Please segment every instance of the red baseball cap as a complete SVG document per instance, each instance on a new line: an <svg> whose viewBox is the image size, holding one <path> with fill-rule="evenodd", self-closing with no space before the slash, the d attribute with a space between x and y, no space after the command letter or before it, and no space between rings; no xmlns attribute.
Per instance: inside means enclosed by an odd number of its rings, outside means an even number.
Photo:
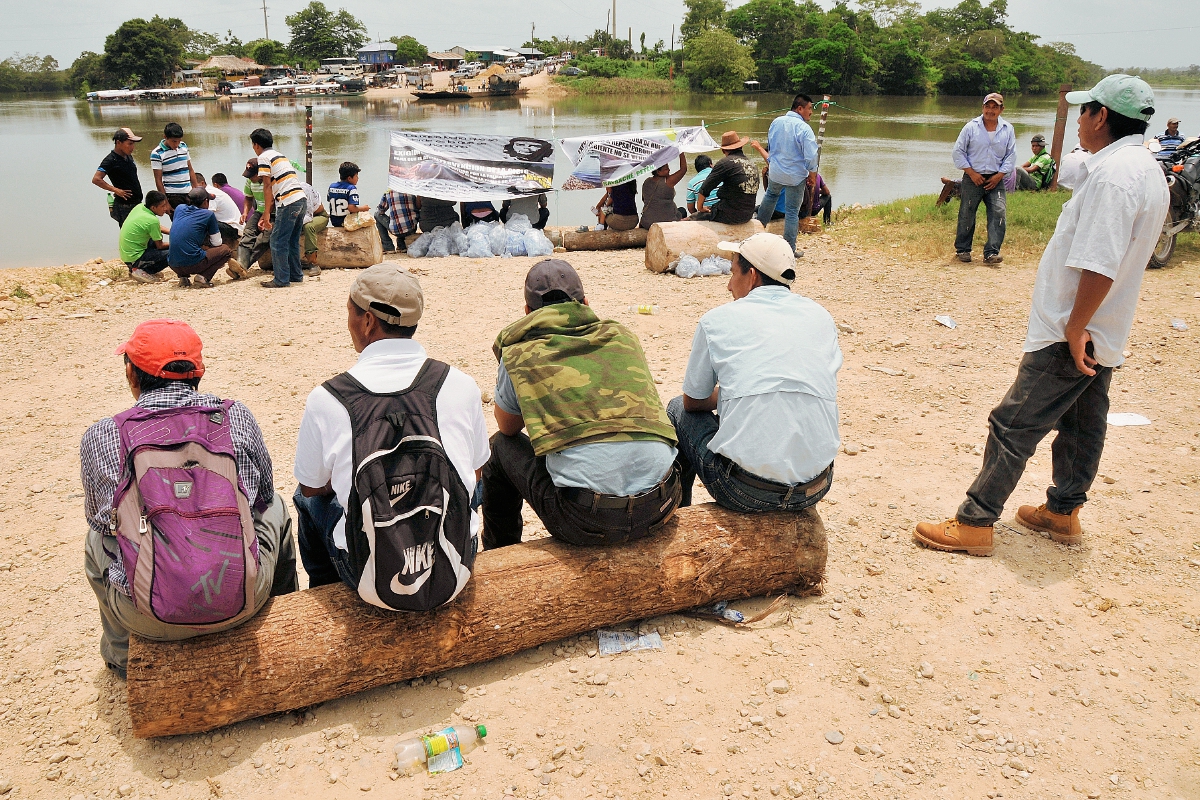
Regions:
<svg viewBox="0 0 1200 800"><path fill-rule="evenodd" d="M194 330L185 322L167 319L152 319L144 322L137 326L129 340L116 349L115 354L125 354L133 364L144 372L155 377L181 380L201 377L204 372L201 340ZM181 360L191 362L196 368L186 372L171 372L164 369L167 364Z"/></svg>

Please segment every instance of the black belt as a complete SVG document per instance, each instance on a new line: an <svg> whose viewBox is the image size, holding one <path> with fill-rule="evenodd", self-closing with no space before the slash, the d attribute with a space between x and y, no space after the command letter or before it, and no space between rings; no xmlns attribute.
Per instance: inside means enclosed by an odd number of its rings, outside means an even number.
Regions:
<svg viewBox="0 0 1200 800"><path fill-rule="evenodd" d="M735 463L730 461L730 477L743 484L765 491L782 495L784 505L788 502L793 495L800 494L810 497L824 490L829 484L831 478L832 464L808 482L801 484L790 485L764 479L747 472Z"/></svg>
<svg viewBox="0 0 1200 800"><path fill-rule="evenodd" d="M630 511L636 508L656 502L661 499L674 497L676 487L679 481L678 468L673 466L667 478L648 491L632 496L622 496L603 494L580 488L568 488L561 490L565 499L582 506L587 506L593 510L602 509L618 509Z"/></svg>

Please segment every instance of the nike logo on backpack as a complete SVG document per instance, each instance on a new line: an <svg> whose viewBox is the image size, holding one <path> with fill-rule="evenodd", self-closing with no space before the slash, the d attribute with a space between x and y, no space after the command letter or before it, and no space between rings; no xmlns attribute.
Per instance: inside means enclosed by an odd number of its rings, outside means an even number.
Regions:
<svg viewBox="0 0 1200 800"><path fill-rule="evenodd" d="M393 507L404 497L411 491L413 484L413 480L407 480L389 487L389 503Z"/></svg>
<svg viewBox="0 0 1200 800"><path fill-rule="evenodd" d="M403 549L404 564L402 570L393 577L389 585L392 592L399 595L411 595L420 590L431 574L434 558L434 543L426 543ZM418 572L422 574L411 584L402 584L399 579L401 575L409 575Z"/></svg>

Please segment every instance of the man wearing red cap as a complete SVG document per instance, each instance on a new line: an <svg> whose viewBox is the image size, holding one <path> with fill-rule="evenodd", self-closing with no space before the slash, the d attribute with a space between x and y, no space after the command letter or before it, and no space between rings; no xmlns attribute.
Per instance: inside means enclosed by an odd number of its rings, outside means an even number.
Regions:
<svg viewBox="0 0 1200 800"><path fill-rule="evenodd" d="M92 425L83 436L80 452L85 514L89 527L85 547L85 574L98 600L102 626L100 650L106 664L124 678L130 632L154 640L178 640L223 630L237 623L200 626L166 624L135 606L120 547L110 527L114 519L113 500L128 470L123 454L118 425L110 416ZM281 497L274 490L272 463L260 429L248 407L235 401L227 408L239 482L253 511L259 562L254 595L256 612L270 596L296 591L295 547L292 539L290 518ZM220 408L223 400L213 395L196 391L204 370L201 339L188 324L176 320L159 319L143 322L115 353L124 355L125 376L137 408L155 410L197 406Z"/></svg>

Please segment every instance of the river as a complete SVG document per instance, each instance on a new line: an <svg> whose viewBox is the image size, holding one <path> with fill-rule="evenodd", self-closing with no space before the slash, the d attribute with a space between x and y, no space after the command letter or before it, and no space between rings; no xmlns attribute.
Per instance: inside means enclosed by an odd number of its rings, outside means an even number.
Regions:
<svg viewBox="0 0 1200 800"><path fill-rule="evenodd" d="M110 144L113 130L127 126L144 137L135 154L144 191L154 187L148 157L167 121L181 123L197 170L207 175L224 171L240 188L240 174L251 151L247 134L259 126L273 130L279 150L302 162L304 150L304 111L302 103L283 100L92 105L69 98L0 100L0 219L4 220L0 267L76 264L95 257L116 257L117 225L108 217L104 193L89 182ZM728 128L765 140L770 120L789 104L789 96L766 93L734 96L505 98L457 103L419 103L399 98L317 99L314 103L314 184L321 190L337 177L337 165L351 159L363 169L360 186L364 202L375 204L385 188L390 130L401 129L495 133L551 138L706 123L716 140ZM939 190L939 176L954 174L949 152L964 121L980 112L978 98L874 97L842 97L829 113L820 171L832 189L835 205L875 203ZM1004 116L1017 128L1019 163L1029 157L1028 139L1035 133L1052 134L1056 97L1011 97ZM1200 90L1157 90L1158 109L1150 132L1160 132L1169 116L1182 117L1184 134L1200 133ZM600 192L557 192L550 198L551 224L574 225L596 221L589 212ZM557 184L569 176L570 164L560 153L556 167ZM1075 145L1074 112L1068 123L1064 153Z"/></svg>

